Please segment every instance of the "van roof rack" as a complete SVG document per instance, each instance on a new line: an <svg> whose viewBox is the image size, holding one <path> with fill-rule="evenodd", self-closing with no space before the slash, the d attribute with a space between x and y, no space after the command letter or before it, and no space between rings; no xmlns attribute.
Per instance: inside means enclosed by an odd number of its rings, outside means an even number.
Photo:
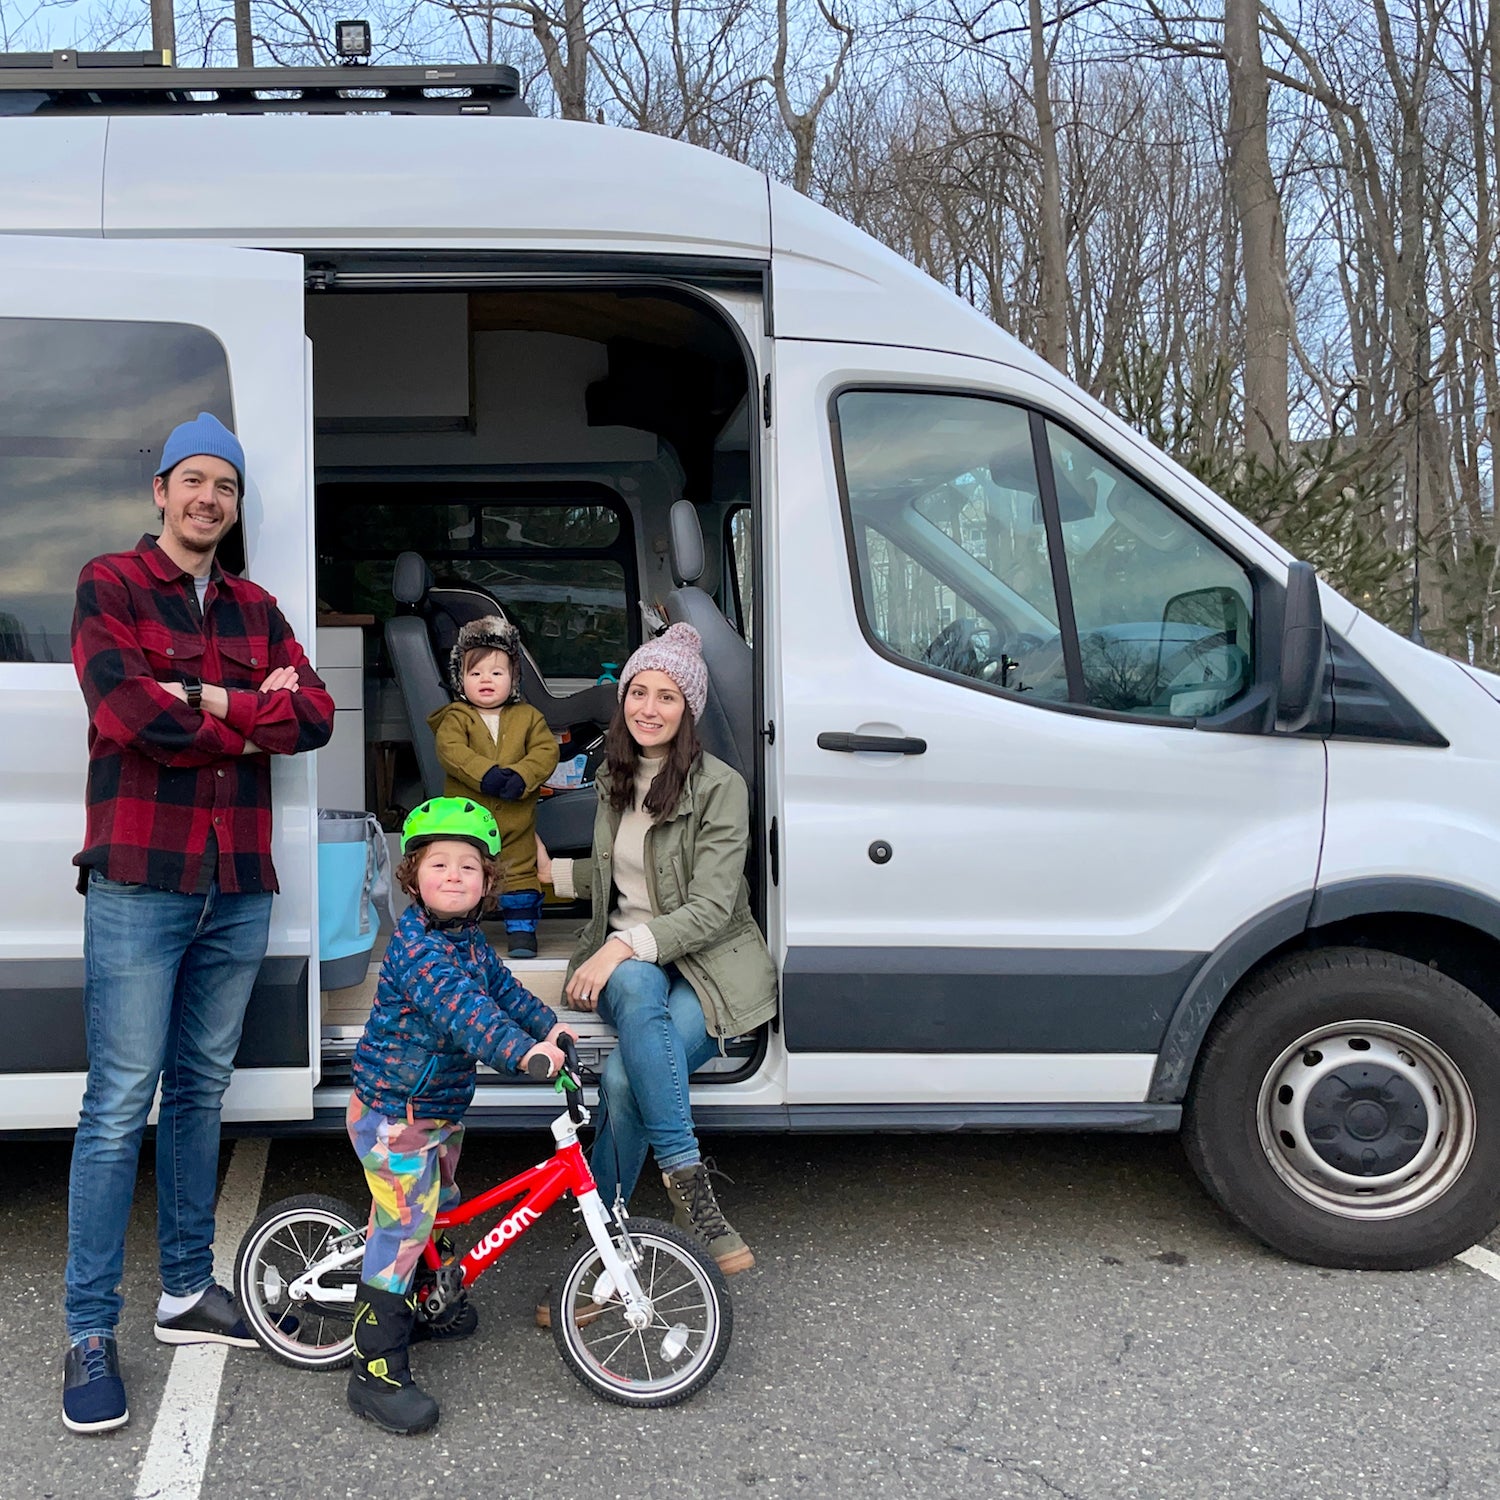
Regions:
<svg viewBox="0 0 1500 1500"><path fill-rule="evenodd" d="M508 65L271 67L182 69L172 66L169 52L93 53L57 51L49 53L0 53L0 116L101 114L170 115L305 113L459 114L529 116L516 69Z"/></svg>

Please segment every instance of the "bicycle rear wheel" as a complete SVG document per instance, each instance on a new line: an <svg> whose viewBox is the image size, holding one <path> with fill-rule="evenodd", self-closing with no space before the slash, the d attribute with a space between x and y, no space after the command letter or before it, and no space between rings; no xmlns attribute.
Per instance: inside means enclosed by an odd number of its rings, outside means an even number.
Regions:
<svg viewBox="0 0 1500 1500"><path fill-rule="evenodd" d="M264 1211L247 1232L240 1245L235 1270L235 1291L247 1326L264 1349L280 1362L306 1370L332 1369L347 1363L352 1356L354 1301L323 1301L313 1297L295 1298L290 1291L293 1283L325 1258L363 1243L367 1217L341 1201L322 1195L304 1195L279 1201ZM324 1285L354 1289L360 1279L361 1263L357 1260L323 1278Z"/></svg>
<svg viewBox="0 0 1500 1500"><path fill-rule="evenodd" d="M732 1332L732 1307L724 1277L707 1253L673 1226L655 1220L629 1219L627 1229L642 1258L635 1274L652 1305L652 1320L644 1330L632 1329L625 1318L623 1303L608 1281L600 1254L588 1240L553 1291L550 1307L553 1336L564 1361L581 1382L603 1398L623 1405L645 1408L670 1406L689 1399L711 1380L725 1357Z"/></svg>

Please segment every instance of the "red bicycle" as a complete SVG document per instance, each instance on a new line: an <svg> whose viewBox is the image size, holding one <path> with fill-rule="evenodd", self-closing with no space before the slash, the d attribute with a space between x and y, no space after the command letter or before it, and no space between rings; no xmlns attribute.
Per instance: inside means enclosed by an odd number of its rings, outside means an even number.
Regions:
<svg viewBox="0 0 1500 1500"><path fill-rule="evenodd" d="M590 1119L582 1100L577 1054L569 1042L556 1084L568 1107L550 1126L557 1146L551 1158L437 1216L434 1234L469 1222L521 1197L462 1257L445 1261L434 1238L425 1246L417 1283L419 1318L439 1321L458 1295L504 1255L560 1198L573 1195L588 1235L551 1293L552 1334L564 1362L585 1385L603 1398L633 1407L661 1407L687 1400L708 1384L724 1359L732 1333L732 1307L723 1275L699 1244L669 1224L610 1211L603 1205L578 1140L578 1128ZM330 1196L306 1195L284 1199L265 1210L247 1232L238 1251L234 1285L246 1323L268 1354L299 1369L322 1370L344 1366L352 1356L354 1304L365 1242L366 1216Z"/></svg>

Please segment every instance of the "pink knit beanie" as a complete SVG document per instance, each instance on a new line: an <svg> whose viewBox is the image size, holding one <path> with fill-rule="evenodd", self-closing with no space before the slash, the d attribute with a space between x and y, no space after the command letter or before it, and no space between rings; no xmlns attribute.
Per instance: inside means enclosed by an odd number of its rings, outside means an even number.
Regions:
<svg viewBox="0 0 1500 1500"><path fill-rule="evenodd" d="M625 687L635 675L646 670L658 670L669 676L681 691L695 723L701 721L706 704L708 684L707 670L701 652L701 637L691 625L679 622L671 625L660 635L646 642L631 655L620 675L617 697L623 700Z"/></svg>

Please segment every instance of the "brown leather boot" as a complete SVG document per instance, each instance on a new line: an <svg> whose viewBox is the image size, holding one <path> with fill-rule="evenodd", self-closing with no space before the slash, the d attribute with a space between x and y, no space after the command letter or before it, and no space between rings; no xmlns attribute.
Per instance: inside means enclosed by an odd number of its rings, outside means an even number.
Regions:
<svg viewBox="0 0 1500 1500"><path fill-rule="evenodd" d="M710 1181L707 1167L702 1162L662 1173L664 1186L673 1205L673 1221L677 1228L690 1235L705 1247L725 1276L751 1269L755 1263L753 1254L743 1239L728 1222L718 1204Z"/></svg>

